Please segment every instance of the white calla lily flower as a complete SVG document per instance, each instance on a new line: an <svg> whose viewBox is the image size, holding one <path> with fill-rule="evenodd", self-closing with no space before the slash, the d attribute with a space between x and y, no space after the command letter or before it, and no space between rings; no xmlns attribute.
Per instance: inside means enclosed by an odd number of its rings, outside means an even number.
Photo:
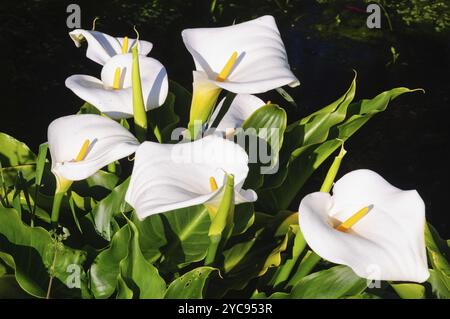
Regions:
<svg viewBox="0 0 450 319"><path fill-rule="evenodd" d="M218 124L216 130L224 132L228 134L234 132L234 130L242 126L246 119L250 117L254 112L266 104L263 100L253 95L247 94L237 94L230 105L229 109L224 115ZM209 128L213 124L225 102L225 97L219 103L211 116L209 123Z"/></svg>
<svg viewBox="0 0 450 319"><path fill-rule="evenodd" d="M93 61L104 66L112 57L119 54L130 53L132 48L136 43L136 39L125 37L114 37L101 32L81 29L77 29L69 32L69 35L77 47L81 47L83 41L87 42L87 46L86 56ZM138 40L138 52L142 55L148 55L153 47L153 44L147 41L142 40Z"/></svg>
<svg viewBox="0 0 450 319"><path fill-rule="evenodd" d="M127 53L114 56L103 67L101 73L101 79L86 75L73 75L66 79L65 85L84 101L88 102L96 107L103 113L114 119L129 118L133 117L132 80L131 74L132 66L132 53ZM160 62L155 59L140 55L139 58L139 63L142 91L146 110L157 108L163 104L168 94L168 81L166 69Z"/></svg>
<svg viewBox="0 0 450 319"><path fill-rule="evenodd" d="M246 153L239 145L215 135L211 135L193 142L178 144L161 144L150 142L143 143L136 152L135 161L131 179L126 195L125 200L136 210L137 216L141 219L154 214L161 213L181 208L202 204L208 205L213 208L217 208L221 199L227 174L233 174L235 183L235 204L254 201L258 198L253 190L243 190L242 186L248 174L248 157Z"/></svg>
<svg viewBox="0 0 450 319"><path fill-rule="evenodd" d="M64 191L73 181L86 179L103 167L115 161L125 157L135 152L139 144L136 138L127 130L118 123L112 120L102 116L90 114L83 114L81 115L72 115L59 118L53 121L48 128L48 141L52 162L52 167L51 169L57 180L58 188Z"/></svg>
<svg viewBox="0 0 450 319"><path fill-rule="evenodd" d="M299 224L304 237L311 249L323 258L332 262L349 266L359 276L364 278L380 280L425 282L429 276L424 239L425 213L425 206L423 200L415 190L404 191L393 186L375 172L368 170L356 170L346 175L336 182L333 188L333 194L318 192L307 195L300 203L299 212Z"/></svg>
<svg viewBox="0 0 450 319"><path fill-rule="evenodd" d="M193 96L191 111L191 122L197 120L206 121L217 99L221 89L236 93L254 94L264 92L287 85L294 87L299 85L299 81L292 72L289 65L285 48L273 16L264 16L253 20L231 26L215 28L199 28L183 30L182 34L183 40L195 63L196 71L194 71Z"/></svg>

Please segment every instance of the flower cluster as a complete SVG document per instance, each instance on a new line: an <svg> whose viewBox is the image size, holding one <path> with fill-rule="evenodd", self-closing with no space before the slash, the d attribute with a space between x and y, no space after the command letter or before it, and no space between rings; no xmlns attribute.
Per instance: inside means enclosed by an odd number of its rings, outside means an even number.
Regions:
<svg viewBox="0 0 450 319"><path fill-rule="evenodd" d="M243 188L249 173L249 156L243 148L226 137L234 134L255 112L268 104L255 95L287 85L294 87L300 83L289 67L286 51L273 17L265 16L244 23L218 28L185 29L182 33L182 38L195 63L189 121L185 132L189 137L179 144L168 144L146 140L139 135L134 136L120 120L134 117L135 123L142 122L141 128L147 129L147 111L164 107L169 91L168 75L163 65L156 59L146 56L151 53L152 44L146 41L124 37L113 37L97 31L75 30L69 33L78 48L86 40L88 58L102 65L100 78L84 75L72 75L66 81L66 86L82 99L98 109L102 115L88 114L69 115L55 120L48 127L48 143L52 160L52 171L58 181L52 217L54 223L58 223L59 203L56 198L67 191L73 182L88 178L105 166L135 153L132 173L125 199L133 208L139 219L143 220L149 216L201 204L208 208L211 220L210 237L212 242L206 263L214 259L218 241L227 227L229 210L236 204L256 201L258 196L255 190ZM369 170L357 170L346 175L336 182L331 196L329 188L303 197L298 210L298 224L306 242L317 255L331 262L348 266L360 277L380 280L424 282L429 277L424 240L425 212L424 203L416 191L403 191L389 184L379 175ZM225 112L221 114L226 101L218 99L223 90L236 94ZM223 133L199 136L211 128ZM288 171L290 175L304 173ZM197 123L200 127L200 132L195 128Z"/></svg>

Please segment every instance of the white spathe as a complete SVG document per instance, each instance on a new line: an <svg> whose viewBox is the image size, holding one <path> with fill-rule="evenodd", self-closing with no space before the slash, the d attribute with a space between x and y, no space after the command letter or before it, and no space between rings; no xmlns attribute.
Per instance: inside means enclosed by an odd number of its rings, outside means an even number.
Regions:
<svg viewBox="0 0 450 319"><path fill-rule="evenodd" d="M254 95L246 94L237 94L233 100L228 110L218 124L216 128L218 130L224 132L232 131L237 128L241 127L245 120L249 118L255 111L267 104L262 100ZM211 117L209 122L209 126L211 126L218 115L225 101L225 98L219 102Z"/></svg>
<svg viewBox="0 0 450 319"><path fill-rule="evenodd" d="M66 180L73 181L86 179L103 167L115 161L125 157L135 152L139 144L136 138L127 130L118 123L112 120L102 116L90 114L84 114L80 115L72 115L59 118L53 121L48 128L48 141L52 162L52 171L59 182L61 177ZM87 139L89 142L89 147L85 156L81 161L76 162L75 160L82 146Z"/></svg>
<svg viewBox="0 0 450 319"><path fill-rule="evenodd" d="M123 53L124 37L114 37L101 32L81 29L76 29L68 33L69 35L77 47L81 46L83 41L86 40L87 46L86 56L90 59L99 64L103 65L110 59L116 55ZM138 53L142 55L148 55L154 45L148 41L140 40L138 42ZM132 48L136 43L136 39L130 38L128 40L128 48L125 49L125 53L130 53Z"/></svg>
<svg viewBox="0 0 450 319"><path fill-rule="evenodd" d="M234 175L235 185L235 203L252 202L258 198L254 190L243 190L242 186L248 174L248 157L246 153L239 145L217 136L211 135L193 142L177 144L163 144L148 142L141 144L136 152L135 161L130 183L125 199L136 211L137 215L141 220L151 215L200 204L207 204L215 208L219 205L224 189L224 184L226 177L225 173ZM217 183L217 190L212 190L210 184L210 177L214 177Z"/></svg>
<svg viewBox="0 0 450 319"><path fill-rule="evenodd" d="M425 282L429 276L424 240L425 208L423 200L415 190L404 191L393 186L375 172L368 170L357 170L347 174L335 183L332 194L321 192L312 193L302 199L299 209L299 224L304 237L311 249L323 258L332 262L349 266L359 276L364 278L380 280ZM368 206L372 207L369 212L346 232L337 231L335 227L363 208Z"/></svg>
<svg viewBox="0 0 450 319"><path fill-rule="evenodd" d="M129 118L133 117L132 80L131 74L132 68L132 53L127 53L114 56L103 66L100 79L87 75L73 75L66 79L65 85L84 101L88 102L96 107L103 113L114 119ZM142 91L146 110L157 108L163 104L168 94L168 81L166 69L160 62L155 59L141 55L139 55L139 62ZM120 86L117 90L113 88L115 73L117 68L121 69L120 82Z"/></svg>
<svg viewBox="0 0 450 319"><path fill-rule="evenodd" d="M183 40L188 50L193 57L197 71L194 71L194 86L196 81L209 82L215 86L236 93L262 93L286 85L293 87L299 85L299 81L292 72L288 63L287 54L274 18L270 16L264 16L253 20L231 26L215 28L204 28L186 29L182 31ZM215 80L234 52L238 52L238 57L228 77L223 82ZM200 72L203 76L195 75Z"/></svg>

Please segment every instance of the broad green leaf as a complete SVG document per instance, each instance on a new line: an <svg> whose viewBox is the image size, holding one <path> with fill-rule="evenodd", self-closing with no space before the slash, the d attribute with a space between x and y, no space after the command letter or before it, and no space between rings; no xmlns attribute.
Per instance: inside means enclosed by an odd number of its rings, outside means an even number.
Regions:
<svg viewBox="0 0 450 319"><path fill-rule="evenodd" d="M218 272L218 269L210 267L198 267L188 272L182 276L174 280L169 286L166 292L164 297L167 299L200 299L205 297L205 289L209 278L213 273Z"/></svg>
<svg viewBox="0 0 450 319"><path fill-rule="evenodd" d="M121 184L112 190L112 192L106 197L103 200L99 201L93 210L88 216L92 218L94 222L97 232L104 238L109 241L111 238L112 233L111 226L112 219L120 214L125 211L125 195L128 188L129 178Z"/></svg>
<svg viewBox="0 0 450 319"><path fill-rule="evenodd" d="M336 266L329 269L317 272L304 277L291 291L291 298L300 299L334 299L347 297L360 294L367 288L367 283L365 279L358 277L348 266Z"/></svg>
<svg viewBox="0 0 450 319"><path fill-rule="evenodd" d="M83 270L83 264L86 258L85 252L69 248L60 243L55 243L50 234L44 229L40 227L31 228L23 223L14 209L10 209L0 208L0 257L7 265L15 270L15 274L17 281L24 291L33 296L42 298L45 297L49 280L49 269L53 267L54 282L52 296L56 296L63 297L68 296L87 297L86 288L86 279ZM76 288L70 289L66 286L67 280L70 280L71 272L68 272L68 267L72 265L80 266L81 272L81 290Z"/></svg>
<svg viewBox="0 0 450 319"><path fill-rule="evenodd" d="M250 171L245 183L245 187L256 189L260 187L263 182L264 174L269 174L278 169L278 154L283 144L284 133L287 125L287 116L285 110L276 105L272 104L267 104L254 112L242 125L242 129L238 129L236 138L240 145L246 140L257 138L258 146L257 150L250 150L249 147L256 147L245 143L248 154L259 154L257 163L250 162ZM263 147L268 147L264 153ZM268 144L263 145L264 142ZM260 156L264 154L266 156Z"/></svg>
<svg viewBox="0 0 450 319"><path fill-rule="evenodd" d="M435 294L437 298L442 299L450 299L450 281L449 277L443 274L443 273L436 270L430 269L429 272L430 272L430 276L428 280L428 281L431 285L433 293Z"/></svg>
<svg viewBox="0 0 450 319"><path fill-rule="evenodd" d="M130 239L130 232L129 227L127 224L117 232L113 236L109 247L101 252L95 259L90 269L91 290L95 298L100 299L109 298L114 292L118 284L118 278L120 275L120 269L119 267L120 261L126 258L128 251L128 242Z"/></svg>
<svg viewBox="0 0 450 319"><path fill-rule="evenodd" d="M333 126L328 128L329 132L325 132L323 127L319 129L320 134L309 134L308 140L313 141L311 144L303 145L293 151L286 166L280 167L280 171L275 176L271 176L271 180L268 187L258 193L260 206L272 211L279 211L287 208L307 180L317 168L349 138L367 122L374 115L385 110L390 101L403 94L414 91L407 88L396 88L382 93L370 100L363 100L357 103L353 103L346 107L347 111L345 119L342 123L336 124L334 120L330 122ZM340 103L341 107L346 104ZM321 125L325 126L323 121Z"/></svg>
<svg viewBox="0 0 450 319"><path fill-rule="evenodd" d="M133 220L139 230L141 247L143 253L146 259L152 262L159 259L163 267L161 271L170 272L193 262L197 262L205 258L209 243L208 231L210 226L210 218L207 209L202 205L198 205L161 214L151 215L141 222L135 218Z"/></svg>
<svg viewBox="0 0 450 319"><path fill-rule="evenodd" d="M117 288L119 292L118 297L125 298L161 298L165 291L166 286L163 280L159 275L157 269L145 259L139 246L139 234L137 228L131 221L117 232L113 236L109 247L100 253L94 261L90 269L91 288L95 298L109 298Z"/></svg>
<svg viewBox="0 0 450 319"><path fill-rule="evenodd" d="M22 172L24 179L29 180L34 177L36 162L36 155L23 143L4 133L0 133L0 168L6 188L14 185L18 171Z"/></svg>
<svg viewBox="0 0 450 319"><path fill-rule="evenodd" d="M139 232L135 225L130 221L128 221L129 230L128 253L126 258L120 261L120 275L124 282L133 292L133 297L135 298L146 299L163 298L166 290L166 283L160 276L157 269L152 264L145 260L140 248L139 241Z"/></svg>

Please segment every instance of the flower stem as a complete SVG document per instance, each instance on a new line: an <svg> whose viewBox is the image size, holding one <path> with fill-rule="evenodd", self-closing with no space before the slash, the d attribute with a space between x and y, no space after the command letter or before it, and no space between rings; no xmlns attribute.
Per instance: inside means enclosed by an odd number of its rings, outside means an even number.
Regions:
<svg viewBox="0 0 450 319"><path fill-rule="evenodd" d="M220 234L218 235L212 235L208 238L210 238L210 244L208 248L207 255L205 261L205 265L208 266L214 264L216 257L216 256L221 239L222 236Z"/></svg>
<svg viewBox="0 0 450 319"><path fill-rule="evenodd" d="M55 265L56 261L57 251L57 244L55 241L54 254L50 271L50 277L48 286L47 291L46 299L50 299L52 286L54 275L51 273L54 272Z"/></svg>
<svg viewBox="0 0 450 319"><path fill-rule="evenodd" d="M64 196L64 192L56 192L54 197L52 209L51 219L51 223L53 227L56 227L57 223L58 223L61 205L63 196Z"/></svg>

